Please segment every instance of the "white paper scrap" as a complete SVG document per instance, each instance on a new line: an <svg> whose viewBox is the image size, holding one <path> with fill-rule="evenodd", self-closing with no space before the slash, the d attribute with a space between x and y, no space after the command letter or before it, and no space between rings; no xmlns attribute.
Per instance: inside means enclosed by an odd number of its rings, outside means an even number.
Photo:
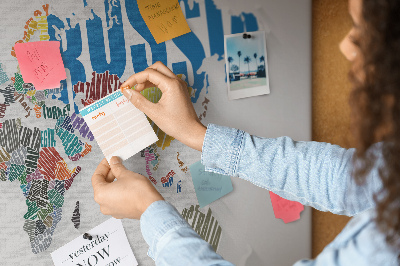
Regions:
<svg viewBox="0 0 400 266"><path fill-rule="evenodd" d="M94 228L88 232L93 237L92 240L84 239L82 235L76 238L62 247L51 253L52 260L56 266L86 266L91 265L102 266L125 265L134 266L138 265L137 261L128 242L121 220L111 218Z"/></svg>
<svg viewBox="0 0 400 266"><path fill-rule="evenodd" d="M80 110L80 114L82 115L93 134L104 155L108 161L114 156L119 156L123 161L127 159L158 140L158 139L145 115L131 103L128 100L119 90Z"/></svg>

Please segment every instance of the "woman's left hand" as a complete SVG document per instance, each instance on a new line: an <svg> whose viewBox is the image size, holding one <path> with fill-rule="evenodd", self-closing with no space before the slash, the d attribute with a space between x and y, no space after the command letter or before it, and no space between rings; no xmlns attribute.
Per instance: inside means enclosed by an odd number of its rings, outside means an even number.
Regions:
<svg viewBox="0 0 400 266"><path fill-rule="evenodd" d="M112 157L109 165L106 159L103 159L95 171L92 177L92 184L94 192L94 199L100 206L100 210L103 214L112 216L118 219L126 218L139 219L143 213L153 202L164 199L148 179L147 177L133 172L125 168L120 158L116 157Z"/></svg>

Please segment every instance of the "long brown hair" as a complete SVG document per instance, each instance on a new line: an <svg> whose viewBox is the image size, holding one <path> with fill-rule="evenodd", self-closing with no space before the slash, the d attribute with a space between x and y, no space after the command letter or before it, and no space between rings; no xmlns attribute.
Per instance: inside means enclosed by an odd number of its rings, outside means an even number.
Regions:
<svg viewBox="0 0 400 266"><path fill-rule="evenodd" d="M382 157L385 165L379 169L379 173L383 187L374 197L377 212L376 221L381 232L385 234L387 243L396 249L400 251L400 18L400 0L363 0L361 34L355 42L361 51L362 59L360 66L355 66L350 74L354 89L352 93L350 101L355 119L354 129L356 134L357 148L355 160L362 163L354 170L354 176L359 183L363 182L370 171L374 166L377 158L367 150L378 141L382 141ZM363 74L361 78L357 73L360 69Z"/></svg>

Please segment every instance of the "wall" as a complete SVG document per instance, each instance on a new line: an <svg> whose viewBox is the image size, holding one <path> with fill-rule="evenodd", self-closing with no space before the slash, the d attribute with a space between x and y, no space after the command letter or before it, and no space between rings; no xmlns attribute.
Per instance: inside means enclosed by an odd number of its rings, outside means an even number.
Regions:
<svg viewBox="0 0 400 266"><path fill-rule="evenodd" d="M313 69L312 73L313 99L312 132L314 141L328 142L348 148L352 146L352 142L349 138L350 109L348 102L351 86L348 80L347 75L350 66L340 51L338 46L341 40L351 28L351 19L348 13L348 3L344 0L333 1L329 0L313 0L313 30ZM331 242L348 222L348 217L331 214L313 210L312 217L312 253L313 257L317 256L327 244Z"/></svg>

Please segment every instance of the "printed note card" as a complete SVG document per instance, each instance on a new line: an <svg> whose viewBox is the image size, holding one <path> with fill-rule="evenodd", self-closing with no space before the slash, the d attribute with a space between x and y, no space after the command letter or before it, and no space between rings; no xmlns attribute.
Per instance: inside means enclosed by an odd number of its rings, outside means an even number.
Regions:
<svg viewBox="0 0 400 266"><path fill-rule="evenodd" d="M139 111L119 90L82 109L80 113L85 120L93 134L105 157L109 161L112 156L119 156L123 161L127 159L158 140L156 135L143 112Z"/></svg>
<svg viewBox="0 0 400 266"><path fill-rule="evenodd" d="M205 171L205 167L199 161L189 166L196 194L199 204L201 208L229 193L233 190L232 183L230 178L231 177L215 173Z"/></svg>
<svg viewBox="0 0 400 266"><path fill-rule="evenodd" d="M60 41L40 41L38 42L19 43L15 44L15 50L22 77L25 83L33 83L36 90L40 90L58 88L60 87L60 81L67 78L60 52Z"/></svg>
<svg viewBox="0 0 400 266"><path fill-rule="evenodd" d="M94 228L88 232L92 236L92 240L86 239L81 235L57 250L51 253L51 256L55 265L58 266L94 265L98 266L113 265L125 265L134 266L138 265L137 261L128 242L121 220L111 218Z"/></svg>
<svg viewBox="0 0 400 266"><path fill-rule="evenodd" d="M138 7L142 17L154 38L157 44L164 42L187 33L191 32L180 6L178 0L137 0Z"/></svg>

